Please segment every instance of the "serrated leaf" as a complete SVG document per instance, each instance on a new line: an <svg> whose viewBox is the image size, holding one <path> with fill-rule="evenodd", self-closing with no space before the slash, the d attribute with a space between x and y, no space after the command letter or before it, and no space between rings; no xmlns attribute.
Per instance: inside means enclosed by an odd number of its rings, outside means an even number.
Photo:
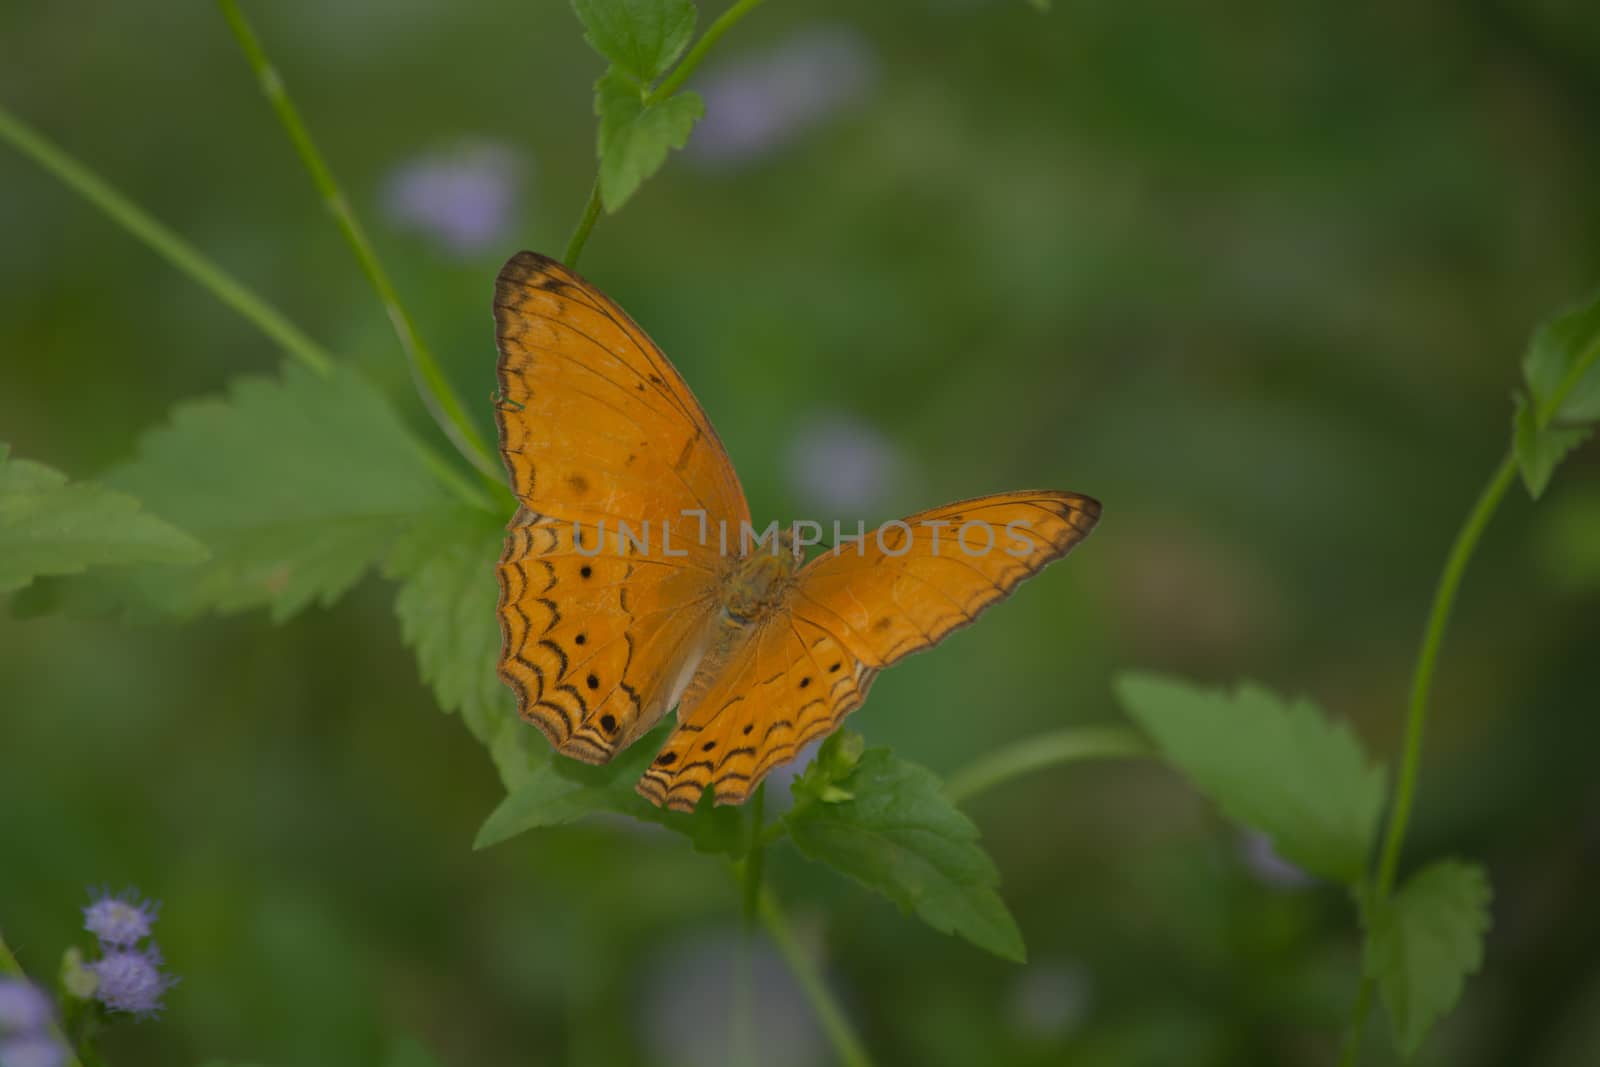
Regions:
<svg viewBox="0 0 1600 1067"><path fill-rule="evenodd" d="M885 896L942 932L954 933L1003 958L1020 962L1026 957L1021 934L997 892L998 872L978 843L978 828L945 797L939 779L925 768L896 758L887 748L862 751L849 773L833 781L835 802L821 799L810 786L796 791L796 805L783 818L790 837L805 856L829 865ZM819 753L818 764L829 758Z"/></svg>
<svg viewBox="0 0 1600 1067"><path fill-rule="evenodd" d="M515 719L513 696L496 675L501 638L496 616L498 595L494 566L504 538L504 523L487 512L465 507L445 509L423 520L399 540L384 566L386 576L401 580L395 604L405 642L416 652L422 678L433 687L443 710L459 712L475 737L490 746L506 718Z"/></svg>
<svg viewBox="0 0 1600 1067"><path fill-rule="evenodd" d="M70 482L65 475L43 464L10 457L9 445L0 444L0 595L24 588L37 576L80 573L90 566L142 563L194 563L206 558L205 547L180 529L145 511L137 498L90 482Z"/></svg>
<svg viewBox="0 0 1600 1067"><path fill-rule="evenodd" d="M459 712L470 733L488 750L506 790L515 791L549 767L551 751L540 733L517 716L514 698L497 676L501 637L495 612L499 594L493 566L503 546L504 524L500 518L471 508L449 507L428 516L400 538L384 565L385 575L401 582L395 601L404 640L416 653L422 678L432 686L443 710Z"/></svg>
<svg viewBox="0 0 1600 1067"><path fill-rule="evenodd" d="M596 82L596 111L599 118L598 148L600 161L599 183L602 202L608 212L618 211L641 185L664 165L669 151L684 147L695 124L704 114L703 100L694 92L681 92L653 106L645 106L639 88L613 68Z"/></svg>
<svg viewBox="0 0 1600 1067"><path fill-rule="evenodd" d="M1590 427L1548 427L1542 430L1538 427L1534 405L1524 396L1518 396L1514 418L1513 446L1521 475L1531 497L1537 501L1546 490L1556 468L1566 455L1583 443L1591 435Z"/></svg>
<svg viewBox="0 0 1600 1067"><path fill-rule="evenodd" d="M1582 361L1587 361L1587 368L1556 411L1549 414L1548 424L1600 421L1600 359L1594 354L1600 346L1600 291L1587 300L1574 305L1542 324L1535 333L1523 361L1523 372L1536 410L1543 410Z"/></svg>
<svg viewBox="0 0 1600 1067"><path fill-rule="evenodd" d="M491 515L468 508L452 508L430 515L398 542L385 565L385 574L403 581L395 601L405 641L416 651L421 672L446 710L459 711L473 736L488 749L509 795L480 829L477 847L487 847L531 829L559 825L595 812L618 813L661 825L688 836L698 851L741 855L746 842L737 810L726 807L711 809L708 798L691 814L657 810L632 788L665 738L665 726L642 738L610 765L595 767L556 754L535 728L518 717L511 693L496 673L501 639L496 616L498 593L493 566L504 540L503 524Z"/></svg>
<svg viewBox="0 0 1600 1067"><path fill-rule="evenodd" d="M167 423L142 436L136 460L107 474L106 482L133 493L192 532L212 553L208 562L172 575L136 578L139 594L169 611L187 615L210 609L229 613L265 605L279 622L314 602L330 603L385 557L397 539L439 509L454 503L433 471L425 452L386 399L354 372L342 368L325 377L289 363L280 378L247 378L232 382L226 396L178 404Z"/></svg>
<svg viewBox="0 0 1600 1067"><path fill-rule="evenodd" d="M593 766L562 756L545 746L545 759L533 763L525 780L505 798L480 828L473 847L480 849L501 843L530 830L558 826L598 812L621 814L663 826L688 837L697 851L741 856L747 843L738 809L715 806L713 795L707 790L694 812L683 813L657 808L635 792L635 786L671 730L671 723L664 723L642 737L609 764Z"/></svg>
<svg viewBox="0 0 1600 1067"><path fill-rule="evenodd" d="M1585 424L1600 420L1600 293L1566 310L1539 326L1522 361L1529 396L1518 395L1513 424L1513 449L1525 485L1533 499L1541 497L1561 460L1586 440L1591 430Z"/></svg>
<svg viewBox="0 0 1600 1067"><path fill-rule="evenodd" d="M1151 736L1168 760L1232 819L1269 835L1278 854L1310 873L1347 885L1357 884L1364 875L1385 794L1385 774L1381 766L1369 766L1360 746L1346 725L1329 720L1311 701L1299 700L1289 703L1256 684L1244 683L1232 694L1154 675L1130 674L1119 678L1115 688L1127 712Z"/></svg>
<svg viewBox="0 0 1600 1067"><path fill-rule="evenodd" d="M1465 978L1478 970L1482 962L1484 936L1491 924L1489 910L1492 894L1485 872L1478 866L1450 860L1433 863L1410 878L1373 919L1367 940L1365 964L1368 976L1377 981L1400 1047L1407 1056L1414 1054L1435 1022L1451 1011L1461 996Z"/></svg>
<svg viewBox="0 0 1600 1067"><path fill-rule="evenodd" d="M650 83L666 71L689 44L695 27L696 9L692 0L574 0L573 6L586 31L585 38L593 48L620 70L641 83Z"/></svg>

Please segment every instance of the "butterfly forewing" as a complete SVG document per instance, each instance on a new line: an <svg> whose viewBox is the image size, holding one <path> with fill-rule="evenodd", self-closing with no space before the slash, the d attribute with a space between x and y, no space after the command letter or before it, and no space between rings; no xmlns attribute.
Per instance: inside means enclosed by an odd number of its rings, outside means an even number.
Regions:
<svg viewBox="0 0 1600 1067"><path fill-rule="evenodd" d="M703 510L711 520L724 519L734 526L749 515L737 478L717 434L680 375L631 318L590 284L552 259L524 251L511 259L497 278L495 314L500 355L497 412L502 453L518 499L536 514L597 522L626 520L636 532L646 520L658 531L663 520L681 523L683 510Z"/></svg>
<svg viewBox="0 0 1600 1067"><path fill-rule="evenodd" d="M976 498L932 509L869 532L861 542L843 541L809 563L799 576L792 603L795 616L827 629L866 664L879 669L933 645L1012 592L1018 584L1070 550L1092 531L1101 511L1098 502L1082 495L1055 491L1021 491Z"/></svg>

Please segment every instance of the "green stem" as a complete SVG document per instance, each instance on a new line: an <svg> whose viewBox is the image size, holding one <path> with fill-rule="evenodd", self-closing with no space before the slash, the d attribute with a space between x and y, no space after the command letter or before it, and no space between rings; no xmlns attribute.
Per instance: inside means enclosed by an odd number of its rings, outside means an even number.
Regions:
<svg viewBox="0 0 1600 1067"><path fill-rule="evenodd" d="M753 927L756 920L764 870L764 781L756 790L750 804L751 828L750 848L742 866L742 918L747 930Z"/></svg>
<svg viewBox="0 0 1600 1067"><path fill-rule="evenodd" d="M1412 683L1399 780L1388 823L1375 885L1375 900L1386 901L1394 885L1399 855L1413 806L1430 692L1439 652L1462 577L1482 535L1516 476L1516 459L1509 453L1496 469L1457 536L1436 589Z"/></svg>
<svg viewBox="0 0 1600 1067"><path fill-rule="evenodd" d="M418 393L439 428L463 456L496 485L503 485L504 474L467 416L462 403L418 333L373 248L285 90L283 80L272 65L235 0L218 0L218 5L238 41L265 94L279 118L329 210L381 300L409 362Z"/></svg>
<svg viewBox="0 0 1600 1067"><path fill-rule="evenodd" d="M330 355L276 310L181 237L127 199L91 171L0 107L0 136L139 239L159 255L246 318L293 357L319 374L330 374L334 364Z"/></svg>
<svg viewBox="0 0 1600 1067"><path fill-rule="evenodd" d="M649 107L660 103L677 91L700 64L713 46L729 29L764 0L739 0L711 24L672 72L665 77L645 98L644 105ZM601 213L602 203L598 179L594 185L581 217L566 248L564 262L566 266L574 268Z"/></svg>
<svg viewBox="0 0 1600 1067"><path fill-rule="evenodd" d="M725 33L764 0L739 0L713 22L673 71L656 86L646 98L646 106L657 104L668 98L679 89L701 63L709 51Z"/></svg>
<svg viewBox="0 0 1600 1067"><path fill-rule="evenodd" d="M750 824L749 849L739 868L742 922L733 1000L731 1036L732 1063L737 1067L747 1067L758 1062L754 1049L753 984L752 954L754 929L757 921L764 866L763 824L764 820L764 783L758 786L749 804Z"/></svg>
<svg viewBox="0 0 1600 1067"><path fill-rule="evenodd" d="M5 942L3 937L0 937L0 974L23 979L27 978L26 973Z"/></svg>
<svg viewBox="0 0 1600 1067"><path fill-rule="evenodd" d="M945 794L954 803L961 803L993 787L1029 773L1059 764L1095 759L1145 756L1152 753L1148 743L1131 729L1119 727L1077 726L1026 739L991 752L949 777L944 788Z"/></svg>
<svg viewBox="0 0 1600 1067"><path fill-rule="evenodd" d="M786 919L774 895L764 889L759 896L758 914L765 928L796 978L837 1054L839 1061L847 1067L871 1067L871 1061L810 958L789 930Z"/></svg>
<svg viewBox="0 0 1600 1067"><path fill-rule="evenodd" d="M290 355L315 373L326 376L334 372L333 357L274 308L191 245L141 209L92 172L0 107L0 138L7 140L182 272L247 319ZM423 459L452 490L473 506L491 508L488 498L430 450L423 449Z"/></svg>
<svg viewBox="0 0 1600 1067"><path fill-rule="evenodd" d="M5 975L24 980L30 980L2 937L0 937L0 975ZM61 1043L66 1052L65 1067L83 1067L83 1064L53 1021L50 1025L50 1031Z"/></svg>
<svg viewBox="0 0 1600 1067"><path fill-rule="evenodd" d="M1556 388L1536 412L1538 427L1542 430L1552 422L1570 394L1580 382L1600 361L1600 334L1596 334Z"/></svg>
<svg viewBox="0 0 1600 1067"><path fill-rule="evenodd" d="M1440 648L1462 578L1481 537L1516 478L1518 465L1514 449L1498 465L1455 539L1436 589L1412 681L1399 780L1385 831L1376 877L1364 910L1368 923L1388 902L1397 876L1399 859L1414 802L1431 687ZM1538 408L1535 419L1541 432L1554 419L1570 394L1600 360L1600 334L1594 336L1557 387ZM1364 972L1354 1002L1340 1061L1341 1067L1354 1067L1359 1061L1362 1041L1373 997L1373 979Z"/></svg>
<svg viewBox="0 0 1600 1067"><path fill-rule="evenodd" d="M574 269L591 232L599 217L602 205L599 182L597 178L582 216L569 242L565 253L564 264Z"/></svg>
<svg viewBox="0 0 1600 1067"><path fill-rule="evenodd" d="M1369 905L1368 921L1387 901L1393 889L1400 853L1414 802L1431 687L1437 659L1459 586L1475 549L1505 495L1515 481L1517 466L1514 454L1508 454L1494 472L1457 535L1436 588L1412 682L1398 784L1390 811L1379 864ZM1361 1042L1371 1001L1372 978L1364 973L1352 1013L1341 1064L1351 1067L1358 1062Z"/></svg>

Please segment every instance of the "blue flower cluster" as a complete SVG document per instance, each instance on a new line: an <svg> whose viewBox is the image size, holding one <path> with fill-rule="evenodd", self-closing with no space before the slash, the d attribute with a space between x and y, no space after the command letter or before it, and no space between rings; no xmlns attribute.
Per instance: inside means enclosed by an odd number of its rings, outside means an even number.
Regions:
<svg viewBox="0 0 1600 1067"><path fill-rule="evenodd" d="M96 978L94 996L108 1011L128 1013L141 1019L159 1015L165 992L177 983L177 979L162 972L163 958L152 936L153 925L159 912L159 904L139 897L133 889L117 894L101 891L84 910L85 928L99 940L101 958L86 965Z"/></svg>

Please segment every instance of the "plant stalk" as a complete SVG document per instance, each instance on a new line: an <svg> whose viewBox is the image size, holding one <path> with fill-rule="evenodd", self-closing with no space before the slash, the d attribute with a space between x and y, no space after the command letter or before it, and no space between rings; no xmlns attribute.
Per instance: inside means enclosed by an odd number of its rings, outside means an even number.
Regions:
<svg viewBox="0 0 1600 1067"><path fill-rule="evenodd" d="M408 361L416 389L431 417L460 454L497 486L504 486L504 473L468 417L460 399L415 328L380 260L288 95L283 82L235 0L218 0L218 4L268 99L359 264L383 304Z"/></svg>

